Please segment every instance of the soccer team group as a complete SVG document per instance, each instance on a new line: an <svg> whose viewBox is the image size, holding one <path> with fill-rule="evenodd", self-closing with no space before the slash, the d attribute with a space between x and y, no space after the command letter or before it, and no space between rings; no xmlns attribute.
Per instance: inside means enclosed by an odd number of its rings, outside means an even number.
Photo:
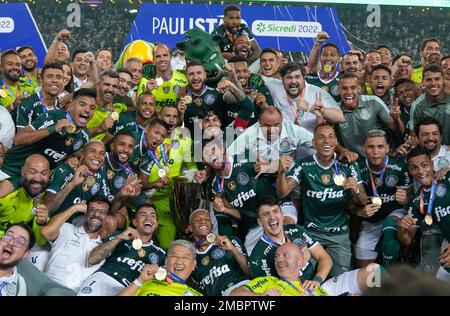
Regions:
<svg viewBox="0 0 450 316"><path fill-rule="evenodd" d="M26 46L1 52L0 80L0 296L34 295L125 296L199 296L288 296L363 295L370 287L383 285L376 281L389 274L389 267L402 263L444 282L450 281L450 152L450 56L445 56L443 44L437 37L422 40L417 68L408 52L394 53L394 48L383 45L365 53L357 49L342 53L325 31L318 33L307 63L288 62L283 53L271 48L261 49L249 28L241 23L240 8L230 4L224 11L223 23L210 34L192 29L187 42L176 49L159 42L153 47L152 64L133 56L114 66L111 50L100 48L95 54L80 47L67 47L70 31L61 29L50 46L41 70L32 46ZM201 206L190 213L185 232L177 229L173 199L183 200L173 194L174 181L196 182L203 196Z"/></svg>

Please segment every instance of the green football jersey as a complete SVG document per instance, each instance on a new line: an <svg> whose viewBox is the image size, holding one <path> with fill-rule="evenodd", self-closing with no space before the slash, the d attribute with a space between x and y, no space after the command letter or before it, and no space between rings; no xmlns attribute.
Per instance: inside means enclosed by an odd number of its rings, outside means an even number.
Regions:
<svg viewBox="0 0 450 316"><path fill-rule="evenodd" d="M216 245L210 244L206 250L201 252L197 249L196 255L197 265L191 276L192 280L203 294L207 296L219 296L223 295L223 292L232 286L246 279L238 263L230 251L224 250ZM244 246L238 238L230 236L229 239L241 254L246 254Z"/></svg>
<svg viewBox="0 0 450 316"><path fill-rule="evenodd" d="M321 78L319 73L317 71L316 73L312 73L305 75L305 81L310 84L318 87L326 91L327 92L333 97L336 102L340 102L341 98L339 92L339 78L338 74L333 78L326 80L325 80Z"/></svg>
<svg viewBox="0 0 450 316"><path fill-rule="evenodd" d="M85 188L84 182L77 186L69 193L64 201L57 210L56 210L50 215L54 216L66 210L73 205L78 203L85 202L97 194L101 195L107 198L111 198L110 190L106 176L106 170L104 165L94 176L96 180L95 184L89 188ZM48 192L56 194L60 191L74 178L75 170L65 162L61 162L55 169L52 174L49 187L47 189Z"/></svg>
<svg viewBox="0 0 450 316"><path fill-rule="evenodd" d="M111 153L107 153L105 159L106 176L108 185L110 189L110 194L112 197L111 201L117 194L123 186L130 175L134 173L133 169L128 163L121 166L117 165L117 160Z"/></svg>
<svg viewBox="0 0 450 316"><path fill-rule="evenodd" d="M5 162L2 171L11 176L20 176L20 171L27 157L33 154L40 154L46 157L50 164L52 170L57 164L83 147L88 142L89 138L87 129L82 129L73 134L69 134L65 132L56 132L35 143L28 145L22 145L14 146L6 153ZM48 112L38 117L30 126L35 130L45 129L56 124L60 119L66 119L66 111L58 109Z"/></svg>
<svg viewBox="0 0 450 316"><path fill-rule="evenodd" d="M254 110L255 106L253 101L250 96L247 96L241 104L227 104L224 115L221 119L222 126L226 127L232 125L235 119L239 116L244 119L248 120L254 116Z"/></svg>
<svg viewBox="0 0 450 316"><path fill-rule="evenodd" d="M246 35L248 36L250 40L254 39L254 35L253 34L247 25L243 23L241 23L237 32L234 34L229 33L226 29L225 25L223 24L219 25L211 34L213 35L216 34L220 36L221 36L221 38L219 44L220 48L222 52L231 52L233 44L236 38L242 35Z"/></svg>
<svg viewBox="0 0 450 316"><path fill-rule="evenodd" d="M157 264L162 267L164 264L166 253L161 247L152 240L150 243L144 244L142 248L144 249L146 253L144 257L140 257L137 252L132 246L132 241L122 241L115 247L110 256L106 259L104 264L99 268L98 272L102 272L113 278L126 287L132 283L140 274L141 271L146 264ZM113 236L108 239L111 240L117 236Z"/></svg>
<svg viewBox="0 0 450 316"><path fill-rule="evenodd" d="M321 166L315 155L296 162L295 166L288 172L287 176L293 179L300 184L303 204L303 211L305 219L305 227L322 233L339 235L348 233L348 228L347 205L350 199L350 193L341 186L336 185L333 180L334 178L334 166L326 167ZM343 163L339 162L338 165L341 173L346 178L351 176L355 178L358 183L361 183L360 171L357 162L349 163Z"/></svg>
<svg viewBox="0 0 450 316"><path fill-rule="evenodd" d="M399 159L386 156L387 163L385 172L383 174L383 183L380 183L381 172L373 172L369 169L367 160L365 158L361 158L357 161L360 168L361 176L370 204L374 195L371 178L371 174L379 196L382 200L382 204L380 210L370 217L365 219L366 220L374 223L383 220L392 212L398 209L403 209L402 205L395 201L395 197L397 186L408 188L412 185L412 182L408 172L408 168L406 163L403 159Z"/></svg>
<svg viewBox="0 0 450 316"><path fill-rule="evenodd" d="M244 92L248 95L251 96L253 92L257 92L262 94L266 97L266 102L269 106L274 105L272 96L270 92L266 86L265 87L264 81L259 74L251 74L250 78L248 82L247 88L244 88ZM261 108L254 103L254 107L253 112L250 119L249 126L250 126L258 122L261 110Z"/></svg>
<svg viewBox="0 0 450 316"><path fill-rule="evenodd" d="M259 241L258 241L253 249L249 259L249 265L253 278L264 276L274 276L278 277L275 266L275 256L276 250L279 245L272 241L266 236L263 235ZM301 247L306 245L310 250L319 243L305 231L302 226L293 224L290 225L284 225L283 228L285 236L293 243ZM302 272L301 279L304 280L311 280L314 276L314 267L310 262Z"/></svg>
<svg viewBox="0 0 450 316"><path fill-rule="evenodd" d="M47 107L41 103L42 97L41 93L39 92L34 94L28 98L23 100L20 106L17 111L16 120L16 127L25 127L29 125L34 121L42 114L47 113L48 111ZM53 109L56 109L60 107L58 99L53 105Z"/></svg>
<svg viewBox="0 0 450 316"><path fill-rule="evenodd" d="M257 226L257 210L260 204L259 202L262 196L267 196L269 195L276 196L275 188L272 182L266 177L262 176L255 180L256 173L254 170L255 163L249 162L248 155L245 155L247 158L239 160L240 155L235 156L228 156L227 160L232 166L230 176L223 179L224 186L222 195L234 208L238 209L241 214L243 223L245 228L249 229ZM211 201L215 195L219 193L219 187L222 187L222 178L214 176L208 183L208 189Z"/></svg>
<svg viewBox="0 0 450 316"><path fill-rule="evenodd" d="M124 130L130 133L134 136L137 144L139 140L145 127L139 125L137 122L137 116L136 112L122 112L119 117L119 118L114 124L110 130L109 128L109 133L114 136L120 131Z"/></svg>

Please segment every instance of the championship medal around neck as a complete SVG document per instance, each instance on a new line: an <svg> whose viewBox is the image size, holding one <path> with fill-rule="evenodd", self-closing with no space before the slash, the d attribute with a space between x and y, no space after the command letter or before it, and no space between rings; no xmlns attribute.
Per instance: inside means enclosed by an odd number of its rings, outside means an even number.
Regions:
<svg viewBox="0 0 450 316"><path fill-rule="evenodd" d="M426 224L430 226L431 225L433 224L433 220L431 215L429 214L426 215L424 220Z"/></svg>
<svg viewBox="0 0 450 316"><path fill-rule="evenodd" d="M372 204L381 206L382 204L382 199L378 196L374 196L372 199Z"/></svg>
<svg viewBox="0 0 450 316"><path fill-rule="evenodd" d="M160 77L157 77L155 80L157 85L160 86L164 84L164 80Z"/></svg>
<svg viewBox="0 0 450 316"><path fill-rule="evenodd" d="M72 134L76 132L76 128L75 124L72 123L68 125L65 129L65 130L68 134Z"/></svg>
<svg viewBox="0 0 450 316"><path fill-rule="evenodd" d="M325 65L324 65L323 69L325 73L329 73L333 70L332 69L331 65L327 64Z"/></svg>
<svg viewBox="0 0 450 316"><path fill-rule="evenodd" d="M336 174L338 175L334 175L333 180L334 178L334 183L338 186L343 186L343 185L345 181L345 177L341 174Z"/></svg>
<svg viewBox="0 0 450 316"><path fill-rule="evenodd" d="M116 121L119 119L119 114L116 112L112 112L110 115L113 120Z"/></svg>
<svg viewBox="0 0 450 316"><path fill-rule="evenodd" d="M85 182L87 186L92 187L95 183L96 181L94 176L88 176L85 180Z"/></svg>
<svg viewBox="0 0 450 316"><path fill-rule="evenodd" d="M161 281L165 280L167 276L167 273L165 269L163 268L161 266L155 274L155 276L156 280Z"/></svg>
<svg viewBox="0 0 450 316"><path fill-rule="evenodd" d="M192 97L189 95L188 95L184 97L184 100L186 104L191 104L192 102Z"/></svg>
<svg viewBox="0 0 450 316"><path fill-rule="evenodd" d="M211 233L207 235L206 240L210 243L215 243L216 239L217 236L213 233Z"/></svg>
<svg viewBox="0 0 450 316"><path fill-rule="evenodd" d="M143 243L141 239L137 238L133 240L132 245L133 249L138 250L138 252L141 248L142 250L143 244Z"/></svg>
<svg viewBox="0 0 450 316"><path fill-rule="evenodd" d="M167 174L166 170L164 169L159 169L158 172L158 176L161 178L165 177Z"/></svg>
<svg viewBox="0 0 450 316"><path fill-rule="evenodd" d="M0 98L5 98L7 95L5 90L0 89Z"/></svg>

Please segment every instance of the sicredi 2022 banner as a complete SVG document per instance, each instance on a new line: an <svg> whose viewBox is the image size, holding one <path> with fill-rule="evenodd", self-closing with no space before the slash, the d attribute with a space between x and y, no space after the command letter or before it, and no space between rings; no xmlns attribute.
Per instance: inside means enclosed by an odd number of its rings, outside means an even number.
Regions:
<svg viewBox="0 0 450 316"><path fill-rule="evenodd" d="M350 48L336 12L334 8L311 6L280 6L240 5L242 22L247 24L255 36L261 48L270 47L285 51L304 52L308 54L313 46L314 40L318 32L325 31L330 35L330 40L339 46L340 52L347 52ZM222 22L223 12L226 5L192 4L154 4L146 3L141 6L124 45L138 39L154 43L159 42L174 48L177 42L184 40L183 33L192 28L197 28L210 33Z"/></svg>

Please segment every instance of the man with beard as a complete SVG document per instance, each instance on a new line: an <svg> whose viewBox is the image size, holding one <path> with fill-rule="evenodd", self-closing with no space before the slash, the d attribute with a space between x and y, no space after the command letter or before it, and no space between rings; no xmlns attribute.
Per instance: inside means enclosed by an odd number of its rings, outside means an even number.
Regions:
<svg viewBox="0 0 450 316"><path fill-rule="evenodd" d="M336 129L341 145L346 149L361 156L365 156L362 146L366 135L369 130L376 129L380 129L384 130L388 128L393 131L396 135L401 135L404 131L404 126L400 118L400 106L391 104L390 111L387 107L378 97L374 96L361 95L361 89L356 74L352 73L345 73L341 75L339 83L341 99L340 106L344 113L345 121L339 124Z"/></svg>
<svg viewBox="0 0 450 316"><path fill-rule="evenodd" d="M0 88L0 104L10 112L12 117L15 117L17 108L20 106L22 99L26 98L35 92L34 86L32 85L25 79L20 77L22 66L21 60L19 54L13 50L7 50L1 54L0 61L0 74L3 80L2 80Z"/></svg>
<svg viewBox="0 0 450 316"><path fill-rule="evenodd" d="M204 209L197 209L190 214L188 230L193 233L193 242L196 249L196 259L199 264L196 268L191 277L193 281L199 288L202 293L207 296L228 296L233 289L249 282L245 279L251 274L248 267L247 256L244 246L238 238L231 236L217 236L213 234L213 225L208 211ZM208 237L212 235L216 236L214 241L208 240Z"/></svg>
<svg viewBox="0 0 450 316"><path fill-rule="evenodd" d="M30 227L24 224L17 224L9 227L5 234L1 237L0 244L0 296L27 296L27 285L23 276L18 272L17 265L18 263L29 255L30 249L34 246L35 240L34 235Z"/></svg>
<svg viewBox="0 0 450 316"><path fill-rule="evenodd" d="M51 170L57 163L72 155L86 144L89 139L88 132L85 127L91 118L95 105L95 100L96 94L95 90L85 89L80 89L74 93L73 99L68 111L57 109L53 110L41 115L31 124L20 130L17 134L14 141L14 147L5 155L5 162L1 171L3 178L20 174L20 169L28 155L35 153L42 154L49 160Z"/></svg>
<svg viewBox="0 0 450 316"><path fill-rule="evenodd" d="M442 56L441 62L442 63L440 63L443 70L444 75L445 87L446 93L450 95L450 55L448 55L443 57Z"/></svg>
<svg viewBox="0 0 450 316"><path fill-rule="evenodd" d="M347 53L342 57L341 66L341 73L350 72L355 73L360 80L364 82L363 69L363 62L362 58L358 53L354 51L351 51Z"/></svg>
<svg viewBox="0 0 450 316"><path fill-rule="evenodd" d="M16 125L18 129L23 128L29 125L38 118L37 117L51 110L58 109L60 106L58 96L63 86L63 68L61 64L57 63L45 64L41 72L41 90L21 102L21 105L17 112Z"/></svg>
<svg viewBox="0 0 450 316"><path fill-rule="evenodd" d="M143 76L143 66L142 61L135 57L131 57L133 58L130 58L125 61L124 68L128 69L132 74L132 87L129 93L129 97L130 97L136 105L137 101L137 94L138 86Z"/></svg>
<svg viewBox="0 0 450 316"><path fill-rule="evenodd" d="M116 71L119 75L119 84L116 97L115 96L114 103L121 103L126 105L128 111L131 111L135 109L135 106L132 99L129 95L133 85L133 74L127 69L125 68L121 68Z"/></svg>
<svg viewBox="0 0 450 316"><path fill-rule="evenodd" d="M381 59L381 64L386 65L384 66L390 67L391 65L393 54L392 50L389 46L385 45L380 45L375 49L380 53Z"/></svg>
<svg viewBox="0 0 450 316"><path fill-rule="evenodd" d="M37 228L41 225L45 224L47 220L48 212L47 208L38 201L49 184L50 171L49 164L46 158L37 154L33 154L26 159L21 171L21 176L7 179L0 183L0 235L3 234L6 228L9 224L24 223L29 223L33 228Z"/></svg>
<svg viewBox="0 0 450 316"><path fill-rule="evenodd" d="M413 177L420 185L420 189L415 192L408 205L408 215L404 216L400 222L398 236L401 243L406 246L410 246L418 229L423 230L424 227L429 226L436 222L446 240L450 240L449 206L450 202L449 177L447 173L442 179L438 180L433 169L433 164L429 153L425 150L421 148L415 148L408 154L407 159L409 171ZM440 265L436 278L450 283L450 245L445 241L441 247L441 256L438 257ZM426 75L424 72L424 79Z"/></svg>
<svg viewBox="0 0 450 316"><path fill-rule="evenodd" d="M185 127L189 129L191 136L194 135L194 126L198 118L199 113L206 108L212 108L218 113L221 120L223 128L234 122L234 127L239 127L246 128L251 115L253 111L253 103L250 98L243 95L244 99L240 103L238 113L234 111L230 111L230 104L235 103L236 99L230 100L226 97L230 93L235 96L241 92L231 81L223 79L219 83L217 88L223 92L218 92L217 89L212 89L205 84L206 77L206 73L202 64L198 62L193 62L187 65L186 72L188 83L187 94L181 96L178 105L178 110L182 113ZM186 99L189 95L190 99Z"/></svg>
<svg viewBox="0 0 450 316"><path fill-rule="evenodd" d="M324 120L334 123L338 123L343 122L343 114L330 94L320 88L305 82L304 77L304 66L294 63L288 63L279 70L282 80L269 79L266 84L273 98L274 105L280 109L283 115L283 119L290 121L303 127L311 133L317 124Z"/></svg>
<svg viewBox="0 0 450 316"><path fill-rule="evenodd" d="M50 258L45 269L45 273L51 278L61 284L77 292L85 279L101 267L104 261L102 261L98 264L89 266L88 259L91 250L97 247L102 241L99 234L105 224L108 213L110 209L110 203L106 198L99 196L93 196L85 203L78 203L73 205L63 212L55 216L41 229L41 233L44 238L50 242L51 248ZM71 217L79 213L82 213L83 219L78 225L74 225L67 222Z"/></svg>
<svg viewBox="0 0 450 316"><path fill-rule="evenodd" d="M230 59L233 55L232 48L234 43L239 36L243 35L247 35L251 41L251 50L252 52L248 58L248 63L251 64L257 60L260 55L261 49L253 34L249 28L246 24L241 23L241 12L240 8L234 5L229 5L224 9L223 24L219 25L212 33L212 35L218 35L222 38L219 45L225 59Z"/></svg>
<svg viewBox="0 0 450 316"><path fill-rule="evenodd" d="M263 76L276 79L281 79L280 75L278 71L281 66L281 61L277 53L278 52L271 48L266 48L261 51L260 58L260 72Z"/></svg>
<svg viewBox="0 0 450 316"><path fill-rule="evenodd" d="M337 103L340 101L340 97L338 88L339 86L339 80L338 76L339 74L336 67L339 61L339 55L340 57L339 49L335 43L328 43L324 44L320 50L320 55L319 59L321 67L321 69L315 73L310 73L304 76L305 81L310 84L321 88L331 94L331 95Z"/></svg>
<svg viewBox="0 0 450 316"><path fill-rule="evenodd" d="M127 111L127 109L125 105L121 103L114 103L114 98L116 97L119 85L119 74L114 70L109 70L101 75L100 80L96 86L97 94L95 110L91 120L88 122L87 127L89 130L90 139L96 139L101 140L105 137L105 132L112 127L119 117L120 113Z"/></svg>
<svg viewBox="0 0 450 316"><path fill-rule="evenodd" d="M111 50L110 50L106 48L100 48L95 54L95 61L97 68L98 72L101 73L105 72L111 69L112 67L112 60L113 58Z"/></svg>
<svg viewBox="0 0 450 316"><path fill-rule="evenodd" d="M373 95L373 91L370 84L370 77L372 73L373 68L376 66L381 64L381 56L379 52L375 50L371 50L366 54L364 62L365 84L365 89L368 95Z"/></svg>
<svg viewBox="0 0 450 316"><path fill-rule="evenodd" d="M20 56L22 63L24 79L26 79L34 88L36 92L39 86L40 87L39 79L40 75L40 71L37 66L38 59L32 47L30 46L22 46L16 51Z"/></svg>
<svg viewBox="0 0 450 316"><path fill-rule="evenodd" d="M423 72L424 68L429 62L427 61L431 54L436 53L440 54L441 42L436 38L427 38L422 41L420 49L420 64L418 67L414 68L411 79L417 83L421 83L423 78Z"/></svg>
<svg viewBox="0 0 450 316"><path fill-rule="evenodd" d="M259 58L252 63L249 63L248 60L252 53L251 46L251 42L248 35L244 34L237 37L233 45L233 56L228 59L228 63L232 59L238 56L243 57L248 65L250 72L256 74L260 72L260 63Z"/></svg>
<svg viewBox="0 0 450 316"><path fill-rule="evenodd" d="M175 238L176 228L170 213L170 199L172 192L172 178L182 175L182 170L186 173L191 170L196 170L196 165L192 157L192 138L183 135L179 129L175 129L179 121L179 114L176 106L164 106L159 115L159 119L167 124L169 129L162 143L154 149L147 159L147 163L141 168L142 181L144 189L151 188L157 189L151 193L151 199L158 212L158 222L160 226L157 233L158 240L163 248L167 249L170 244ZM160 170L165 170L163 174Z"/></svg>
<svg viewBox="0 0 450 316"><path fill-rule="evenodd" d="M151 92L154 96L156 100L156 108L158 112L166 105L175 105L181 88L185 87L188 83L185 74L177 70L173 70L171 67L171 53L169 48L163 44L157 44L153 50L153 56L154 60L152 64L145 65L143 69L143 78L139 84L137 94L138 98L142 92L147 91Z"/></svg>
<svg viewBox="0 0 450 316"><path fill-rule="evenodd" d="M109 130L107 131L105 136L102 141L107 144L115 137L118 132L124 130L132 134L136 141L136 145L141 138L142 133L145 128L146 124L154 117L156 110L156 101L154 96L149 92L145 92L140 95L138 99L138 103L136 107L136 111L130 112L132 111L122 112L119 117L119 118Z"/></svg>
<svg viewBox="0 0 450 316"><path fill-rule="evenodd" d="M129 227L121 233L110 236L108 241L98 246L91 251L88 258L88 262L90 266L98 264L105 260L105 263L93 274L83 282L77 295L80 296L115 296L126 287L130 285L135 279L139 277L140 273L146 264L152 264L163 265L166 253L152 238L154 233L158 227L157 214L153 205L149 204L143 204L137 211L136 216L132 221L134 228ZM142 242L142 246L139 250L133 248L134 243L138 242Z"/></svg>
<svg viewBox="0 0 450 316"><path fill-rule="evenodd" d="M254 104L254 109L248 126L251 126L258 121L261 109L266 105L273 105L272 97L269 91L265 85L264 81L260 75L255 73L252 73L245 58L241 56L234 56L228 60L228 64L233 66L228 70L228 78L240 88L243 90L246 95L250 96Z"/></svg>
<svg viewBox="0 0 450 316"><path fill-rule="evenodd" d="M320 124L315 128L313 140L317 153L307 158L298 160L288 173L287 171L292 163L292 159L289 155L281 157L279 165L276 187L278 197L284 198L298 185L300 185L302 199L305 230L325 247L333 260L333 266L330 275L336 276L349 270L351 258L351 246L349 236L347 209L349 203L351 202L358 206L364 206L367 202L367 197L362 183L358 164L354 162L348 163L338 162L335 157L335 148L338 140L332 125L326 122Z"/></svg>
<svg viewBox="0 0 450 316"><path fill-rule="evenodd" d="M423 69L423 82L422 84L427 91L423 94L413 103L411 112L410 125L411 130L414 130L415 126L420 121L426 117L431 117L436 119L441 125L443 129L442 136L443 136L442 143L445 145L450 145L450 112L448 109L450 105L450 96L445 91L445 86L442 68L438 65L430 64Z"/></svg>

